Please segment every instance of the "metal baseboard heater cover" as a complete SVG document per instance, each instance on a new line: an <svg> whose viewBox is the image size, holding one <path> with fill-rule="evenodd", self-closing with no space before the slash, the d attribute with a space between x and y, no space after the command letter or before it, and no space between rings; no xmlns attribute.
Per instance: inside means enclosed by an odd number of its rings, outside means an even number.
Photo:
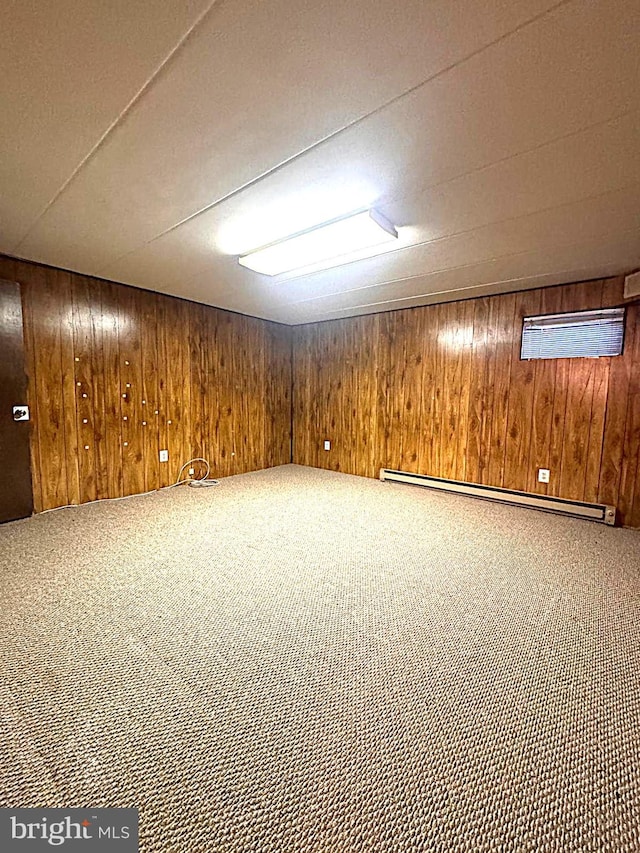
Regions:
<svg viewBox="0 0 640 853"><path fill-rule="evenodd" d="M380 469L380 480L401 482L480 498L564 515L614 525L616 520L616 508L612 506L588 503L482 485L387 469Z"/></svg>

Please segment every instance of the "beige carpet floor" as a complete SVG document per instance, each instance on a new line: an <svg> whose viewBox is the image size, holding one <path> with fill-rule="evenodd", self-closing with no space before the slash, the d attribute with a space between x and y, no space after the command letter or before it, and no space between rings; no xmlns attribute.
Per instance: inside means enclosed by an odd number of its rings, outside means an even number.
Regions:
<svg viewBox="0 0 640 853"><path fill-rule="evenodd" d="M54 512L0 528L0 723L0 806L139 806L142 851L302 852L313 851L640 851L640 533L420 489L294 466L229 478L212 490L182 488L128 500Z"/></svg>

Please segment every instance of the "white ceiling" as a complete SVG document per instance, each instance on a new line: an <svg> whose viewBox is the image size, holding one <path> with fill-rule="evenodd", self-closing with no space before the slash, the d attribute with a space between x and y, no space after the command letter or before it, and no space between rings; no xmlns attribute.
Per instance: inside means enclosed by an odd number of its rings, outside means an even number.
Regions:
<svg viewBox="0 0 640 853"><path fill-rule="evenodd" d="M59 0L55 3L13 0L4 4L0 49L2 120L0 124L0 252L289 323L298 323L622 273L640 267L640 6L636 0L324 0ZM265 277L239 266L236 255L308 226L372 204L400 228L402 249L314 274Z"/></svg>

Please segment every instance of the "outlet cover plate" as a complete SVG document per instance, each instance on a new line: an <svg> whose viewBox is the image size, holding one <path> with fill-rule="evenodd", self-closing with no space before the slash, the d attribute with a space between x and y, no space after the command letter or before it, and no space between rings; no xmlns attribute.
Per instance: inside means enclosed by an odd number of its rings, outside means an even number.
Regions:
<svg viewBox="0 0 640 853"><path fill-rule="evenodd" d="M325 451L329 451L331 448L331 441L329 440L324 440L324 449Z"/></svg>
<svg viewBox="0 0 640 853"><path fill-rule="evenodd" d="M12 414L14 421L29 421L29 408L26 404L22 406L13 406Z"/></svg>
<svg viewBox="0 0 640 853"><path fill-rule="evenodd" d="M169 453L168 450L160 450L159 453L159 458L160 462L168 462L169 457Z"/></svg>
<svg viewBox="0 0 640 853"><path fill-rule="evenodd" d="M538 471L538 481L541 483L550 483L550 469L539 468Z"/></svg>

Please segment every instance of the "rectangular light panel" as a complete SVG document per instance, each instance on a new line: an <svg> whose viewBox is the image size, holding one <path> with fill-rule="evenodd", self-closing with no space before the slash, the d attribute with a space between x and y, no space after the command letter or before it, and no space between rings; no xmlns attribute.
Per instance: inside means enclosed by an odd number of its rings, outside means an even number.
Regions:
<svg viewBox="0 0 640 853"><path fill-rule="evenodd" d="M358 258L367 257L366 249L374 249L397 240L398 232L388 221L375 210L368 210L332 221L256 250L238 258L240 264L257 272L272 276L310 266L326 268L348 262L350 256L357 252Z"/></svg>

